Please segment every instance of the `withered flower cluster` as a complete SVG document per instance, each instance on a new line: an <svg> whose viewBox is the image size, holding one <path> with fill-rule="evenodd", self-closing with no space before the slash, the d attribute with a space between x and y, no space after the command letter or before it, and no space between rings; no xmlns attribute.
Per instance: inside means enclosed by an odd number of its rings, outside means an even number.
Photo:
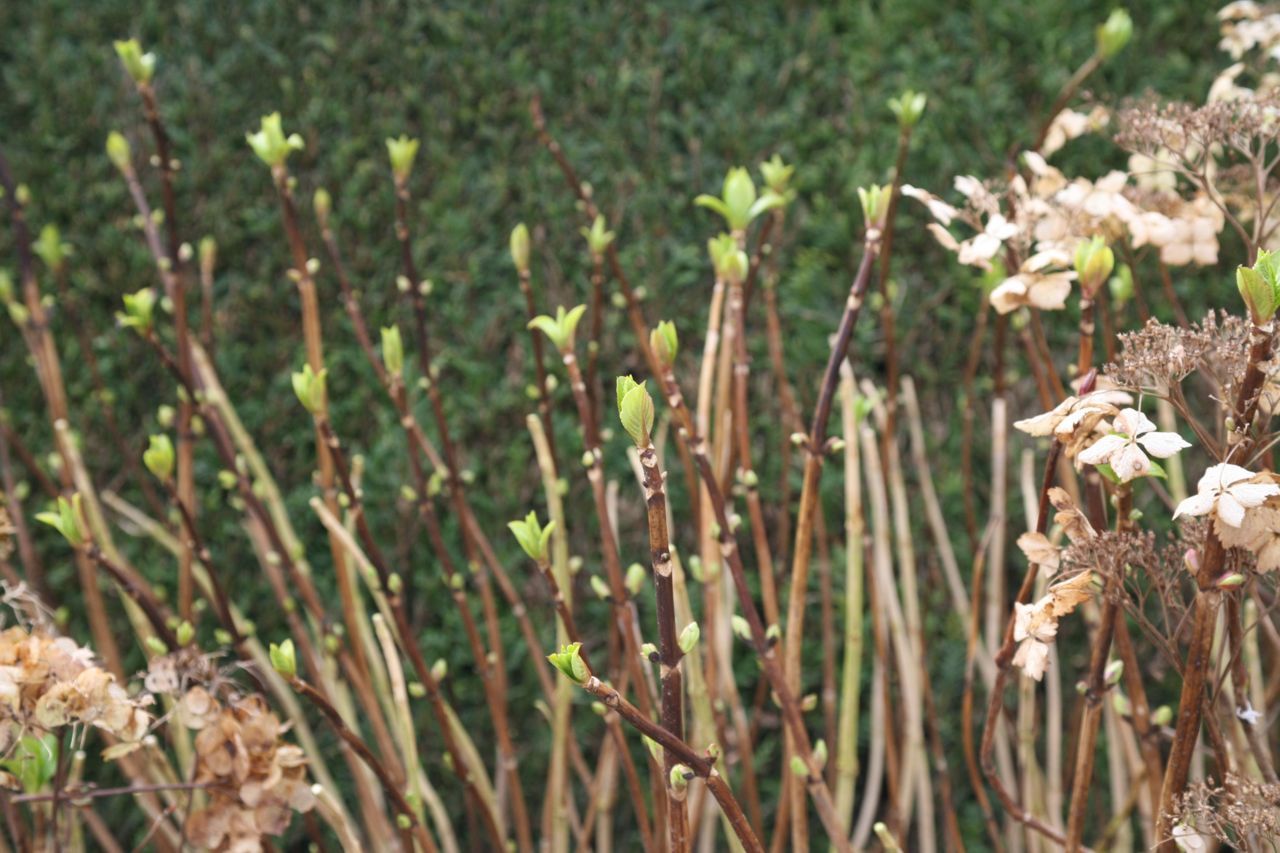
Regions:
<svg viewBox="0 0 1280 853"><path fill-rule="evenodd" d="M1275 135L1275 114L1280 98L1273 94L1262 94L1251 97L1211 101L1202 105L1174 102L1138 101L1119 111L1117 122L1119 129L1114 140L1124 149L1152 157L1189 174L1197 174L1213 167L1216 157L1227 151L1247 156Z"/></svg>
<svg viewBox="0 0 1280 853"><path fill-rule="evenodd" d="M263 837L283 834L295 812L307 812L314 806L315 798L306 777L306 761L302 748L282 741L287 730L260 695L233 696L222 702L200 685L189 688L179 701L179 715L184 724L197 731L195 783L208 785L208 805L193 814L187 827L192 841L201 849L244 852L261 850Z"/></svg>
<svg viewBox="0 0 1280 853"><path fill-rule="evenodd" d="M1228 773L1223 784L1215 784L1210 780L1192 784L1178 803L1177 824L1174 828L1174 836L1183 850L1209 850L1211 840L1242 849L1259 849L1280 836L1280 784L1263 782L1233 773Z"/></svg>
<svg viewBox="0 0 1280 853"><path fill-rule="evenodd" d="M1179 382L1197 370L1218 379L1224 392L1229 391L1243 374L1246 366L1250 329L1246 319L1223 312L1209 312L1204 319L1185 328L1163 324L1152 319L1141 330L1118 334L1120 350L1115 361L1105 366L1106 375L1118 385L1139 389L1162 390ZM1222 398L1228 400L1229 394L1223 393Z"/></svg>
<svg viewBox="0 0 1280 853"><path fill-rule="evenodd" d="M19 625L0 632L0 756L4 755L21 736L28 734L41 735L66 726L82 726L100 729L122 742L107 750L108 758L117 756L139 741L148 731L152 716L145 710L151 697L134 698L105 670L97 665L93 653L69 639L39 629L27 630Z"/></svg>

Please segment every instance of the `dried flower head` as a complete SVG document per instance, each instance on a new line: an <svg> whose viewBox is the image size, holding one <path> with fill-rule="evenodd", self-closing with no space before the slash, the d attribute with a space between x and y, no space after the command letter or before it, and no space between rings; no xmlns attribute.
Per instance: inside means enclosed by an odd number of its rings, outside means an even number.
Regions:
<svg viewBox="0 0 1280 853"><path fill-rule="evenodd" d="M1150 320L1141 330L1119 334L1120 352L1115 362L1106 366L1105 373L1111 380L1124 387L1162 390L1179 382L1194 372L1202 369L1220 384L1218 399L1231 399L1229 391L1244 373L1248 351L1249 323L1238 316L1210 313L1201 322L1184 329Z"/></svg>
<svg viewBox="0 0 1280 853"><path fill-rule="evenodd" d="M1209 850L1208 839L1213 839L1235 849L1243 838L1266 840L1280 837L1280 784L1263 782L1229 772L1221 786L1209 781L1198 782L1188 787L1177 803L1174 823L1183 829L1175 828L1175 838L1183 850Z"/></svg>
<svg viewBox="0 0 1280 853"><path fill-rule="evenodd" d="M307 812L316 803L305 773L306 758L299 747L282 741L286 729L260 696L234 697L222 704L201 688L194 688L183 698L183 715L200 730L195 739L196 765L195 782L209 784L209 804L192 814L188 826L192 841L203 849L226 851L260 850L263 836L281 835L287 828L294 812Z"/></svg>
<svg viewBox="0 0 1280 853"><path fill-rule="evenodd" d="M57 636L42 629L27 630L19 625L0 632L0 755L4 754L19 736L28 733L43 734L69 725L98 728L127 744L137 744L147 732L152 719L145 708L150 698L134 699L108 672L97 665L92 652L68 638ZM126 750L115 750L107 757L114 757Z"/></svg>
<svg viewBox="0 0 1280 853"><path fill-rule="evenodd" d="M1013 660L1013 664L1023 669L1026 675L1036 680L1041 680L1048 664L1049 644L1056 636L1059 618L1070 613L1091 595L1091 573L1084 572L1050 587L1046 595L1031 604L1016 603L1014 637L1020 644Z"/></svg>

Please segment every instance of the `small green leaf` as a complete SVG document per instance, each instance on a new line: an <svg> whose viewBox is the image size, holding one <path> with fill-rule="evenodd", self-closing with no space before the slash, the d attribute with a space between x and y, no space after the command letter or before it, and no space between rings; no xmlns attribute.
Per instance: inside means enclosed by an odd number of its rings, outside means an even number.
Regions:
<svg viewBox="0 0 1280 853"><path fill-rule="evenodd" d="M643 383L636 385L632 379L632 386L619 401L619 412L621 423L638 448L643 448L649 445L655 418L654 402ZM622 392L622 382L619 381L619 392Z"/></svg>
<svg viewBox="0 0 1280 853"><path fill-rule="evenodd" d="M292 639L285 639L281 644L272 643L269 647L269 659L274 669L282 676L287 679L295 678L297 671L296 653Z"/></svg>
<svg viewBox="0 0 1280 853"><path fill-rule="evenodd" d="M10 772L16 777L23 792L29 794L35 794L44 790L53 779L57 769L58 739L55 734L50 733L42 736L28 734L20 738L7 759L0 761L0 767Z"/></svg>
<svg viewBox="0 0 1280 853"><path fill-rule="evenodd" d="M555 521L550 521L545 528L539 522L535 512L530 511L524 519L507 523L509 528L524 552L535 562L542 563L548 559L547 547L552 533L555 527Z"/></svg>
<svg viewBox="0 0 1280 853"><path fill-rule="evenodd" d="M857 191L862 209L865 223L868 228L874 227L878 228L884 226L884 219L887 215L892 192L892 188L873 184L868 187L859 187Z"/></svg>
<svg viewBox="0 0 1280 853"><path fill-rule="evenodd" d="M397 326L381 327L381 343L383 362L388 373L397 378L402 376L404 364L404 352L402 336Z"/></svg>
<svg viewBox="0 0 1280 853"><path fill-rule="evenodd" d="M1269 322L1276 312L1278 292L1268 279L1268 273L1272 263L1267 259L1265 267L1260 257L1259 263L1253 268L1241 266L1236 269L1237 288L1250 314L1250 318L1257 326Z"/></svg>
<svg viewBox="0 0 1280 853"><path fill-rule="evenodd" d="M38 238L32 246L34 252L51 271L56 272L61 270L72 248L69 244L62 241L58 228L51 224L43 227Z"/></svg>
<svg viewBox="0 0 1280 853"><path fill-rule="evenodd" d="M293 388L298 399L307 411L313 414L323 412L326 396L325 382L327 373L327 369L322 369L317 373L313 371L310 365L306 363L301 371L292 374L291 379Z"/></svg>
<svg viewBox="0 0 1280 853"><path fill-rule="evenodd" d="M657 358L665 365L671 366L674 362L679 348L679 341L676 326L672 321L662 320L650 333L650 346Z"/></svg>
<svg viewBox="0 0 1280 853"><path fill-rule="evenodd" d="M696 197L694 201L695 205L709 209L727 220L729 216L728 208L722 200L714 196L703 194Z"/></svg>
<svg viewBox="0 0 1280 853"><path fill-rule="evenodd" d="M47 511L39 513L35 516L37 520L57 530L71 546L78 548L88 540L82 523L81 496L77 493L72 495L70 502L64 497L59 496L56 501L56 511Z"/></svg>
<svg viewBox="0 0 1280 853"><path fill-rule="evenodd" d="M588 242L589 250L594 258L599 258L605 253L615 237L614 232L607 230L607 223L603 215L597 215L589 229L584 228L579 230Z"/></svg>
<svg viewBox="0 0 1280 853"><path fill-rule="evenodd" d="M617 377L616 382L616 400L619 413L621 413L623 400L629 392L638 386L638 384L631 375L622 375Z"/></svg>
<svg viewBox="0 0 1280 853"><path fill-rule="evenodd" d="M256 155L269 166L274 167L282 166L292 152L301 150L305 147L302 138L296 133L286 137L283 131L280 112L274 112L261 118L259 131L246 134L246 140Z"/></svg>
<svg viewBox="0 0 1280 853"><path fill-rule="evenodd" d="M1105 479L1114 484L1119 484L1121 480L1109 463L1100 463L1094 467Z"/></svg>
<svg viewBox="0 0 1280 853"><path fill-rule="evenodd" d="M790 192L790 183L795 171L795 166L785 164L779 154L775 153L772 158L760 165L760 171L768 188L778 195L786 198Z"/></svg>
<svg viewBox="0 0 1280 853"><path fill-rule="evenodd" d="M888 105L898 122L900 127L905 129L913 127L918 122L924 111L928 98L922 93L907 89L899 97L888 99Z"/></svg>
<svg viewBox="0 0 1280 853"><path fill-rule="evenodd" d="M586 305L579 305L567 311L560 305L554 318L547 315L540 315L529 321L528 328L536 329L544 332L561 353L573 352L574 340L577 325L586 309Z"/></svg>
<svg viewBox="0 0 1280 853"><path fill-rule="evenodd" d="M724 182L722 198L729 212L728 222L732 230L743 230L750 222L752 209L757 200L757 192L754 182L745 168L737 167L729 170Z"/></svg>
<svg viewBox="0 0 1280 853"><path fill-rule="evenodd" d="M548 660L556 669L576 683L584 683L592 675L580 653L581 643L571 643L561 647L560 651L548 655Z"/></svg>
<svg viewBox="0 0 1280 853"><path fill-rule="evenodd" d="M761 195L750 207L748 211L748 219L753 220L765 212L778 208L784 207L787 203L785 197L770 190Z"/></svg>
<svg viewBox="0 0 1280 853"><path fill-rule="evenodd" d="M165 483L171 478L174 465L175 455L173 443L166 434L149 436L149 445L143 456L144 466L156 477Z"/></svg>
<svg viewBox="0 0 1280 853"><path fill-rule="evenodd" d="M156 56L152 53L144 53L137 39L114 41L114 47L116 52L127 72L136 84L148 84L153 77L156 63Z"/></svg>
<svg viewBox="0 0 1280 853"><path fill-rule="evenodd" d="M155 291L149 288L143 288L132 294L125 294L122 298L124 306L124 312L117 315L121 325L128 328L132 328L145 338L154 328L154 311L156 303L156 296Z"/></svg>
<svg viewBox="0 0 1280 853"><path fill-rule="evenodd" d="M401 135L398 139L386 138L386 146L393 173L397 180L403 181L410 175L420 144L418 139L411 138L406 135Z"/></svg>

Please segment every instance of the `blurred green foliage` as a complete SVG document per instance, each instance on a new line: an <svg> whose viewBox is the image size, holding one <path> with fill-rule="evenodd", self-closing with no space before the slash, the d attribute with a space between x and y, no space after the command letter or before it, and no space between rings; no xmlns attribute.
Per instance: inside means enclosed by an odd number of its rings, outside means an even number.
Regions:
<svg viewBox="0 0 1280 853"><path fill-rule="evenodd" d="M102 149L109 130L122 130L140 151L151 150L136 98L112 50L111 39L135 36L158 55L157 87L182 170L177 181L184 239L217 238L217 360L228 389L268 457L318 567L328 563L322 530L310 514L312 429L290 390L289 375L303 360L295 290L285 275L288 256L267 172L243 140L262 115L278 109L307 147L290 159L303 200L322 184L334 193L334 222L372 325L406 320L396 303L397 260L384 138L406 132L423 140L413 185L416 257L435 285L429 303L448 415L474 472L476 508L518 577L530 579L502 525L543 502L523 423L530 375L522 304L506 246L510 227L523 219L534 229L534 280L544 309L586 301L588 264L577 211L558 171L531 132L526 99L541 90L551 128L594 188L634 284L646 288L648 319L676 318L685 342L700 341L710 281L704 246L719 224L691 199L718 189L728 166L756 165L776 152L797 165L797 197L779 250L789 365L804 407L811 405L836 314L857 258L860 217L855 187L889 179L897 133L885 101L910 86L930 96L906 170L906 181L942 192L955 174L998 175L1009 146L1026 141L1060 85L1088 55L1108 0L948 3L937 0L811 4L472 2L236 3L44 0L0 4L0 142L32 195L33 224L55 223L75 249L66 285L86 324L129 444L141 456L159 404L174 402L170 384L131 334L112 327L121 296L155 281L125 190ZM900 211L894 280L903 367L920 386L941 494L959 537L958 380L980 293L970 272L955 265L924 235L922 210L908 202ZM320 270L331 399L336 427L367 460L365 486L376 530L412 568L427 659L445 655L455 673L470 674L438 575L394 501L404 473L402 438L340 311L333 277ZM1089 82L1104 102L1153 90L1168 98L1200 99L1220 62L1212 6L1142 0L1131 5L1135 40ZM138 499L105 432L74 331L61 310L53 318L89 460L100 484ZM0 382L14 426L40 455L52 448L37 385L18 335L0 330ZM217 487L215 457L201 449L202 524L238 590L261 583L234 514ZM958 627L939 614L929 628L937 708L956 708L963 666ZM530 773L539 772L547 739L532 707L536 681L516 675L511 696ZM643 370L621 311L607 319L602 375ZM1104 141L1074 143L1056 162L1092 175L1124 158ZM873 315L864 317L853 348L860 376L881 378L882 338ZM49 532L40 532L56 586L74 602L73 571ZM132 543L130 552L151 578L172 587L173 564L157 551ZM557 417L562 459L578 456L572 409L562 383ZM484 715L478 679L458 675L447 682L463 712ZM639 508L623 503L624 561L643 556ZM956 785L965 832L981 840L980 816L964 784ZM772 412L762 336L757 336L757 405ZM597 572L593 530L580 523L574 546ZM627 487L622 435L615 432L611 465ZM528 667L510 625L510 669ZM776 484L777 460L766 456L760 465L765 486ZM581 623L604 626L608 613L593 603ZM943 710L946 742L958 745L959 725ZM270 607L257 609L261 631L275 636ZM689 345L680 368L691 376L695 348ZM0 266L13 264L5 228ZM827 477L834 508L840 483Z"/></svg>

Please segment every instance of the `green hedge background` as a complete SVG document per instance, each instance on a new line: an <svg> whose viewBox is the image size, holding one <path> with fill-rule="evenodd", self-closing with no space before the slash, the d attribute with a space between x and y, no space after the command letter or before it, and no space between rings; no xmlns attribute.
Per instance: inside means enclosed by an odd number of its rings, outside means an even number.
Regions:
<svg viewBox="0 0 1280 853"><path fill-rule="evenodd" d="M530 371L521 299L506 251L508 230L523 219L535 230L535 283L544 307L585 301L588 290L580 218L553 162L533 137L526 107L529 92L541 89L550 124L609 216L634 284L646 287L648 319L677 318L687 342L699 345L711 279L704 247L718 223L691 203L697 193L716 192L729 165L754 165L776 152L797 165L798 196L781 247L780 294L792 377L808 410L858 250L857 186L888 179L896 137L885 100L909 85L931 98L906 170L906 181L942 192L955 174L995 175L1011 143L1027 141L1056 90L1093 47L1093 31L1112 5L1100 0L952 3L931 0L832 3L282 2L202 3L46 0L0 4L0 142L32 196L33 225L56 224L75 249L69 281L132 445L140 453L159 404L174 402L170 384L132 335L112 326L121 294L154 283L124 187L102 151L106 134L117 128L148 150L137 99L116 62L111 40L134 35L159 56L158 91L182 166L177 188L186 240L215 236L221 250L216 285L218 364L242 416L266 452L317 567L328 561L321 529L309 513L312 428L289 388L289 372L303 361L295 291L284 275L288 257L267 173L243 141L261 115L277 109L308 146L290 161L304 199L320 184L334 192L336 226L371 323L404 322L395 301L396 254L384 137L406 133L423 139L415 179L416 258L436 286L429 302L450 420L474 472L476 509L522 578L501 523L543 502L523 424ZM957 386L980 292L970 271L958 267L924 234L921 209L902 205L894 273L903 366L921 388L942 496L960 542ZM1132 2L1135 40L1089 84L1105 103L1153 90L1168 98L1201 99L1222 61L1210 4ZM335 298L336 281L320 272L334 417L339 430L369 460L366 487L377 531L389 544L405 536L394 502L403 472L403 442ZM102 428L74 331L59 311L53 320L90 463L99 481L137 499ZM201 451L202 525L244 596L267 601L236 517L215 483L216 460L206 447ZM52 448L37 385L18 334L0 328L0 380L13 424L37 452ZM435 567L419 546L407 554L426 609L425 649L467 672ZM953 707L961 687L962 657L939 587L930 627L938 707ZM602 375L642 369L625 318L615 311L608 320ZM1089 175L1124 162L1103 140L1071 145L1055 162ZM861 323L853 349L860 374L880 379L883 340L873 314ZM50 532L39 533L53 581L76 614L73 569ZM546 742L535 714L516 713L530 774L538 772ZM172 586L173 563L157 550L132 542L129 551L151 578ZM952 768L966 833L981 839L980 816L963 782L957 745ZM535 682L514 672L527 665L512 624L513 708L529 708ZM562 459L577 457L572 407L562 387L557 417ZM477 678L449 679L463 713L484 714ZM624 509L624 559L643 557L641 528L627 528ZM575 545L597 571L593 528L580 526ZM1035 406L1014 367L1015 413ZM772 413L772 385L759 378L755 404ZM0 267L14 264L7 227L0 238ZM758 377L767 374L763 335L754 336ZM615 441L612 465L627 483L622 444ZM764 458L763 483L776 483L776 458ZM943 715L944 736L958 745L958 724ZM274 631L269 608L257 609L261 631ZM834 474L825 479L835 508L841 484ZM599 626L608 617L590 606L584 622ZM137 818L123 812L117 817L126 835ZM73 617L69 630L84 640L88 631ZM579 483L570 499L588 506Z"/></svg>

